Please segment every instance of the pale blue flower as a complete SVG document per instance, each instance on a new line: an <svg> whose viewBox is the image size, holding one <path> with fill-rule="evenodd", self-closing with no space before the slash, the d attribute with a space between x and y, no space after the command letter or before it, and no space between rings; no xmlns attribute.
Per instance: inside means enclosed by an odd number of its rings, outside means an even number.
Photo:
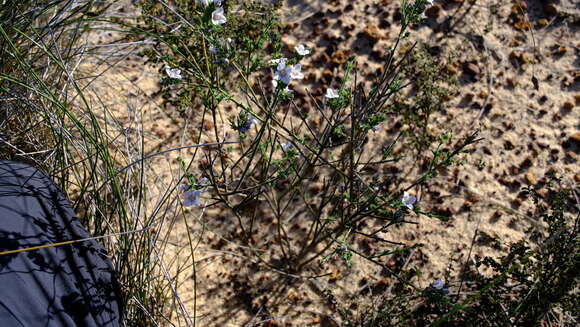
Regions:
<svg viewBox="0 0 580 327"><path fill-rule="evenodd" d="M183 200L183 206L187 207L190 206L201 206L201 196L202 190L188 190L190 191L185 191L183 194L184 199Z"/></svg>
<svg viewBox="0 0 580 327"><path fill-rule="evenodd" d="M181 70L177 68L172 68L168 66L165 66L165 71L168 77L173 79L177 79L181 80L182 78L181 74Z"/></svg>
<svg viewBox="0 0 580 327"><path fill-rule="evenodd" d="M291 79L292 67L288 67L284 64L280 63L279 65L278 63L278 68L273 77L275 81L280 81L286 84L289 84Z"/></svg>
<svg viewBox="0 0 580 327"><path fill-rule="evenodd" d="M293 66L290 72L291 78L292 79L303 79L304 77L304 76L301 72L301 65L299 64L297 64Z"/></svg>
<svg viewBox="0 0 580 327"><path fill-rule="evenodd" d="M286 143L281 143L281 149L285 152L293 146L292 143L288 142L284 142Z"/></svg>
<svg viewBox="0 0 580 327"><path fill-rule="evenodd" d="M257 123L256 119L252 116L250 114L250 116L246 121L238 130L243 133L247 132L251 127L253 124Z"/></svg>
<svg viewBox="0 0 580 327"><path fill-rule="evenodd" d="M329 87L326 91L325 97L326 99L330 99L339 98L339 94L337 90L330 88Z"/></svg>
<svg viewBox="0 0 580 327"><path fill-rule="evenodd" d="M183 206L187 207L190 206L201 206L201 196L205 189L209 184L209 179L203 176L195 185L196 189L192 188L193 186L185 184L178 185L183 192Z"/></svg>
<svg viewBox="0 0 580 327"><path fill-rule="evenodd" d="M433 287L437 289L443 289L444 285L441 281L441 280L436 279L438 280L436 280L431 284L432 286Z"/></svg>
<svg viewBox="0 0 580 327"><path fill-rule="evenodd" d="M448 295L449 294L449 290L448 289L444 287L444 283L440 280L438 279L431 283L431 287L439 291L444 295Z"/></svg>
<svg viewBox="0 0 580 327"><path fill-rule="evenodd" d="M292 66L287 66L286 64L287 58L281 58L279 59L274 59L270 61L270 64L277 65L277 69L274 75L272 85L275 87L277 87L278 80L279 81L287 85L289 84L292 79L303 79L304 77L301 71L301 64L296 64Z"/></svg>
<svg viewBox="0 0 580 327"><path fill-rule="evenodd" d="M299 44L299 45L295 47L295 51L300 55L302 56L306 56L306 55L310 54L311 50L303 45L304 44Z"/></svg>
<svg viewBox="0 0 580 327"><path fill-rule="evenodd" d="M274 59L273 59L269 61L270 65L277 66L277 70L283 69L287 60L287 58L282 57L284 58ZM280 66L281 65L283 66Z"/></svg>
<svg viewBox="0 0 580 327"><path fill-rule="evenodd" d="M407 207L408 209L412 210L414 209L414 205L416 201L416 197L412 195L409 195L407 191L405 191L403 196L402 201L403 206Z"/></svg>
<svg viewBox="0 0 580 327"><path fill-rule="evenodd" d="M224 9L220 7L220 8L217 9L212 13L211 20L214 25L220 25L226 23L226 18L224 14Z"/></svg>

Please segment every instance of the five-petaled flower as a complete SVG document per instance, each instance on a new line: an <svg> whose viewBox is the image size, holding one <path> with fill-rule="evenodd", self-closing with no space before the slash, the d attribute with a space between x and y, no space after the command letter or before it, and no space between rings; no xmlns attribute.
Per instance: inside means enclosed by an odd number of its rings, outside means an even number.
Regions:
<svg viewBox="0 0 580 327"><path fill-rule="evenodd" d="M282 58L277 61L270 61L273 63L277 63L277 69L274 75L274 79L273 84L276 88L278 80L279 81L287 85L288 85L292 79L303 79L304 77L301 71L301 64L296 64L292 66L286 66L286 58Z"/></svg>
<svg viewBox="0 0 580 327"><path fill-rule="evenodd" d="M413 210L414 208L414 204L416 201L416 197L412 195L408 195L410 194L406 191L405 191L403 196L402 201L403 206L407 207L408 209Z"/></svg>
<svg viewBox="0 0 580 327"><path fill-rule="evenodd" d="M168 77L174 79L182 79L181 72L181 70L177 68L172 68L168 66L165 66L165 71Z"/></svg>
<svg viewBox="0 0 580 327"><path fill-rule="evenodd" d="M337 90L330 88L329 87L326 91L325 98L328 99L332 99L339 98L339 94Z"/></svg>
<svg viewBox="0 0 580 327"><path fill-rule="evenodd" d="M211 20L214 25L220 25L226 23L226 18L224 15L224 9L220 7L221 8L219 8L212 12Z"/></svg>
<svg viewBox="0 0 580 327"><path fill-rule="evenodd" d="M306 56L306 55L310 54L311 50L303 45L304 44L300 44L295 47L295 51L300 55L302 56Z"/></svg>

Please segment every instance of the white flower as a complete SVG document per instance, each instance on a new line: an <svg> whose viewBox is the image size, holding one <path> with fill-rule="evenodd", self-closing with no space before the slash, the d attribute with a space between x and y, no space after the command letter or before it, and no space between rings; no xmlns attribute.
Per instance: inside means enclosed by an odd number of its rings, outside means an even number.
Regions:
<svg viewBox="0 0 580 327"><path fill-rule="evenodd" d="M299 44L299 45L295 47L295 51L300 55L302 56L306 56L306 55L310 54L311 50L306 47L302 44Z"/></svg>
<svg viewBox="0 0 580 327"><path fill-rule="evenodd" d="M201 202L200 199L202 191L203 190L188 190L190 191L185 191L183 194L184 199L183 200L183 206L187 207L190 206L201 206Z"/></svg>
<svg viewBox="0 0 580 327"><path fill-rule="evenodd" d="M286 64L287 58L281 58L277 59L273 59L269 61L270 65L275 66L281 67L279 65L282 64L283 65L282 67L285 67L285 62Z"/></svg>
<svg viewBox="0 0 580 327"><path fill-rule="evenodd" d="M416 201L416 197L411 195L409 195L407 191L405 191L402 200L402 204L409 209L412 210L414 209L414 204Z"/></svg>
<svg viewBox="0 0 580 327"><path fill-rule="evenodd" d="M221 6L222 2L222 0L213 0L213 3L216 4L214 5L218 7Z"/></svg>
<svg viewBox="0 0 580 327"><path fill-rule="evenodd" d="M335 89L329 88L326 91L325 97L326 99L330 99L339 98L338 90L337 92Z"/></svg>
<svg viewBox="0 0 580 327"><path fill-rule="evenodd" d="M371 128L373 131L374 132L378 132L380 129L381 128L380 125L376 125Z"/></svg>
<svg viewBox="0 0 580 327"><path fill-rule="evenodd" d="M215 47L211 46L208 48L208 52L209 50L210 54L215 55L217 54L217 49Z"/></svg>
<svg viewBox="0 0 580 327"><path fill-rule="evenodd" d="M430 6L434 5L433 4L433 0L426 0L426 4Z"/></svg>
<svg viewBox="0 0 580 327"><path fill-rule="evenodd" d="M214 25L220 25L226 23L226 18L224 15L224 9L220 7L221 8L216 9L212 14L211 20Z"/></svg>
<svg viewBox="0 0 580 327"><path fill-rule="evenodd" d="M293 147L292 143L288 142L284 142L286 143L281 143L280 145L282 150L285 152L292 147Z"/></svg>
<svg viewBox="0 0 580 327"><path fill-rule="evenodd" d="M199 3L203 6L205 7L209 5L209 1L211 0L199 0Z"/></svg>
<svg viewBox="0 0 580 327"><path fill-rule="evenodd" d="M165 71L168 77L174 79L182 79L181 72L181 70L177 68L172 68L168 66L166 66L165 69Z"/></svg>
<svg viewBox="0 0 580 327"><path fill-rule="evenodd" d="M299 64L297 64L293 66L290 72L291 78L292 79L303 79L304 77L304 76L301 72L301 65Z"/></svg>

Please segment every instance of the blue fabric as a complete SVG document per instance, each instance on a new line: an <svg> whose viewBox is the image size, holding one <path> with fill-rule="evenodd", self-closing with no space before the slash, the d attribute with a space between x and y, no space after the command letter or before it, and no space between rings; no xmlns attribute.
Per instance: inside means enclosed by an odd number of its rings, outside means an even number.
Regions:
<svg viewBox="0 0 580 327"><path fill-rule="evenodd" d="M119 302L118 289L111 263L102 247L96 241L85 241L79 243L23 252L15 254L0 255L0 326L35 326L56 327L67 326L108 327L119 326L121 313ZM77 218L63 194L51 180L37 170L25 164L7 161L0 161L0 252L5 251L89 237Z"/></svg>

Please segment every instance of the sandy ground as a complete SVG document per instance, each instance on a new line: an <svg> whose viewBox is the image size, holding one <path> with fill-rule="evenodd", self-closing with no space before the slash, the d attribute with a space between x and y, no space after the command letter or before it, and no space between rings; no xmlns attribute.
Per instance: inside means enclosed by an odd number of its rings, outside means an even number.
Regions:
<svg viewBox="0 0 580 327"><path fill-rule="evenodd" d="M461 265L475 258L504 253L511 243L525 237L530 227L543 228L535 218L531 201L522 196L521 188L528 185L540 188L546 183L545 172L554 168L563 178L565 185L577 188L580 182L579 155L580 132L579 7L571 0L555 2L523 1L516 7L512 1L437 1L428 11L428 18L412 29L409 41L427 47L439 62L454 56L447 68L459 80L442 112L435 113L430 127L435 132L448 131L459 137L479 128L482 139L463 166L450 169L421 188L413 190L421 206L451 217L447 223L414 215L415 225L406 225L386 235L391 240L409 244L420 241L424 246L413 251L411 256L383 262L388 267L413 267L422 271L414 283L423 288L436 279L451 275L447 282L453 289ZM301 276L293 276L262 266L235 239L236 231L234 218L221 208L180 210L176 207L169 215L175 218L165 253L176 253L173 267L182 266L182 283L178 289L190 315L195 311L199 326L333 326L341 323L340 312L367 295L388 291L389 283L385 270L356 257L350 270L338 260L308 268ZM361 76L369 79L380 70L386 54L384 48L391 46L398 31L397 14L400 2L388 0L347 1L343 0L313 2L287 1L283 39L287 52L301 42L312 48L314 53L302 62L306 78L300 85L294 87L298 101L308 105L305 88L319 99L326 87L336 85L342 58L356 54ZM166 108L157 94L160 71L145 64L133 47L129 46L116 58L101 56L81 66L87 71L102 73L93 85L101 93L104 106L129 136L137 140L144 138L145 153L191 144L200 117L178 116ZM191 149L152 159L149 164L154 175L150 192L152 199L163 189L175 184L179 171L174 158L191 156ZM197 287L195 296L185 220L196 241L195 260ZM370 142L382 142L392 137L387 122L380 131L372 135ZM118 5L119 15L129 15L135 11L128 2ZM90 40L95 45L110 42L112 36L104 34ZM377 246L359 240L352 245L359 249ZM257 242L256 248L268 250L268 244ZM410 158L400 166L413 166ZM307 278L313 275L326 275L319 278Z"/></svg>

